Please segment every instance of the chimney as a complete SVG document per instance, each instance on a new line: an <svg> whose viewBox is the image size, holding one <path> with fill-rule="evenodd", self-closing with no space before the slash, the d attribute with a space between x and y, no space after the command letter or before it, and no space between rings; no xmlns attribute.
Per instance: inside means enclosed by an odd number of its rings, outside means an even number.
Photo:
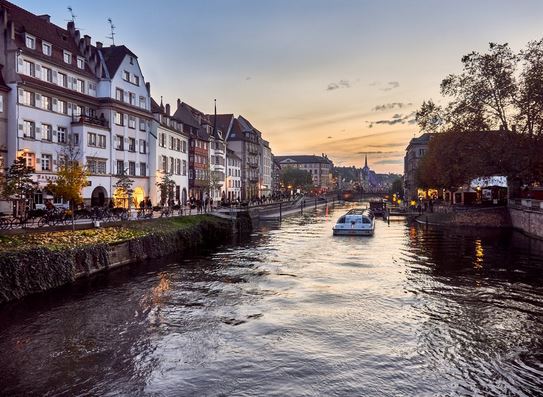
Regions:
<svg viewBox="0 0 543 397"><path fill-rule="evenodd" d="M38 18L39 18L49 23L50 23L50 15L45 14L43 15L39 15Z"/></svg>
<svg viewBox="0 0 543 397"><path fill-rule="evenodd" d="M177 107L178 109L181 105L181 102L179 98L177 100Z"/></svg>
<svg viewBox="0 0 543 397"><path fill-rule="evenodd" d="M103 47L103 43L98 41L96 43L96 47L97 49L101 49Z"/></svg>
<svg viewBox="0 0 543 397"><path fill-rule="evenodd" d="M151 96L151 93L150 82L147 82L145 83L147 91L149 96Z"/></svg>
<svg viewBox="0 0 543 397"><path fill-rule="evenodd" d="M171 105L167 104L165 106L165 111L168 116L170 116L170 106Z"/></svg>
<svg viewBox="0 0 543 397"><path fill-rule="evenodd" d="M75 35L75 22L73 21L69 21L67 24L67 28L68 32L72 35Z"/></svg>
<svg viewBox="0 0 543 397"><path fill-rule="evenodd" d="M84 35L84 42L86 47L90 46L91 44L91 37L88 35Z"/></svg>

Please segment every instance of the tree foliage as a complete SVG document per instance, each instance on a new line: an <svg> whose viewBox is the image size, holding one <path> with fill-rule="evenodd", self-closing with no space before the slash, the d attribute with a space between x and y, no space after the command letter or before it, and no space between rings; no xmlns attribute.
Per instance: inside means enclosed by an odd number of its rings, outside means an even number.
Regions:
<svg viewBox="0 0 543 397"><path fill-rule="evenodd" d="M5 198L24 199L32 197L33 193L37 189L38 185L32 178L31 176L34 172L34 168L27 166L25 157L17 157L9 168L6 174L1 191L3 197Z"/></svg>
<svg viewBox="0 0 543 397"><path fill-rule="evenodd" d="M47 189L51 191L55 195L53 196L61 197L70 203L73 209L76 205L82 202L82 191L88 182L88 171L77 161L64 159L58 168L56 180L49 182Z"/></svg>
<svg viewBox="0 0 543 397"><path fill-rule="evenodd" d="M174 199L174 190L176 185L175 181L171 178L171 174L167 173L164 173L160 182L155 183L159 189L160 193L160 205L163 206L168 203Z"/></svg>
<svg viewBox="0 0 543 397"><path fill-rule="evenodd" d="M301 189L305 190L313 188L313 182L311 174L307 171L299 169L292 167L286 167L281 170L280 179L282 185L286 188L290 187L292 189Z"/></svg>
<svg viewBox="0 0 543 397"><path fill-rule="evenodd" d="M535 136L543 136L543 39L529 42L525 48L517 53L513 52L507 43L503 44L490 43L486 53L472 52L462 57L462 72L458 74L451 74L442 80L440 87L442 95L450 100L445 107L437 106L432 100L424 101L417 113L417 122L421 130L427 132L442 132L452 129L456 131L484 131L495 130L516 131Z"/></svg>
<svg viewBox="0 0 543 397"><path fill-rule="evenodd" d="M522 180L524 184L543 179L543 157L539 154L543 153L543 140L535 140L527 135L523 135L509 131L487 131L466 133L462 131L455 131L451 130L434 136L425 155L420 161L417 171L417 179L420 187L427 188L443 188L454 190L478 177L489 177L495 175L501 175L506 176L512 180Z"/></svg>

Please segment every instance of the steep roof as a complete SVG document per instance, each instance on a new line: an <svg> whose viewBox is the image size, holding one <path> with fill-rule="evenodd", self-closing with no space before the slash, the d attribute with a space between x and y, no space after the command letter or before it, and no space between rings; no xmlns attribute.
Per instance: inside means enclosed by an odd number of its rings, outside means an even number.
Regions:
<svg viewBox="0 0 543 397"><path fill-rule="evenodd" d="M102 47L100 50L109 73L110 77L113 77L116 73L122 62L127 55L131 56L137 59L137 56L124 45L116 46L112 46L106 47Z"/></svg>
<svg viewBox="0 0 543 397"><path fill-rule="evenodd" d="M226 139L231 122L234 116L233 114L217 114L216 116L217 128L217 132L215 138L217 139L221 139L225 140ZM215 120L215 114L207 115L206 114L206 118L210 121L213 127ZM222 137L218 136L218 131L221 131Z"/></svg>
<svg viewBox="0 0 543 397"><path fill-rule="evenodd" d="M304 164L313 163L322 163L331 164L331 161L325 157L313 155L293 155L291 156L274 156L275 160L280 163L289 162L286 160L291 160L296 163Z"/></svg>
<svg viewBox="0 0 543 397"><path fill-rule="evenodd" d="M198 129L200 128L200 124L196 118L194 117L190 106L184 103L180 103L177 108L176 112L174 113L173 117L182 123Z"/></svg>
<svg viewBox="0 0 543 397"><path fill-rule="evenodd" d="M64 68L71 69L75 72L86 75L94 75L85 62L85 69L79 69L77 66L77 58L74 56L72 60L72 64L66 64L63 60L63 51L65 50L75 55L82 55L76 39L69 31L50 22L50 15L36 15L22 8L4 0L0 0L0 8L7 10L7 18L14 23L16 45L23 50L23 53L28 53L37 58L60 65ZM25 32L36 38L35 48L33 49L26 47L25 38ZM52 45L52 56L44 55L42 51L42 43L44 40ZM73 22L69 22L74 28L74 32L78 33L75 29Z"/></svg>
<svg viewBox="0 0 543 397"><path fill-rule="evenodd" d="M428 144L434 134L432 133L425 133L421 135L422 136L412 138L409 143L408 147L412 145L421 145Z"/></svg>

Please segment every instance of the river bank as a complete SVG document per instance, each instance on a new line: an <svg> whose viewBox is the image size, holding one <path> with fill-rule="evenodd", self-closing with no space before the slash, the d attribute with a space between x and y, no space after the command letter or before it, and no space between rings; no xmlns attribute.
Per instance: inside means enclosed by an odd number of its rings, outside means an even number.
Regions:
<svg viewBox="0 0 543 397"><path fill-rule="evenodd" d="M0 304L64 285L99 272L147 259L154 259L177 253L181 254L230 241L238 232L245 233L251 230L251 219L240 216L235 220L222 219L208 215L188 216L127 223L104 228L73 231L56 231L6 235L0 235Z"/></svg>

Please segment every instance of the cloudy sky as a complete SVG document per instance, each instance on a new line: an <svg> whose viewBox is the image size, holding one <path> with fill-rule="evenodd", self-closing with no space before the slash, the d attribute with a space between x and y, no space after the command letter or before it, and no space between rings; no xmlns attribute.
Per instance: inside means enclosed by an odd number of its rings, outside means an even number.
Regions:
<svg viewBox="0 0 543 397"><path fill-rule="evenodd" d="M438 83L449 73L460 72L460 57L473 50L484 51L490 42L507 42L517 51L528 42L543 37L543 0L458 0L454 1L398 0L351 1L347 0L205 0L105 1L71 0L50 2L21 0L14 3L37 14L50 14L54 23L64 26L69 18L67 6L71 6L76 16L76 26L96 40L109 44L107 18L112 18L116 28L116 44L124 44L137 54L146 80L151 83L152 96L173 104L178 97L203 111L212 112L213 98L217 99L219 113L241 114L252 122L270 142L275 154L326 154L338 165L361 165L367 152L370 167L380 172L402 172L404 151L409 139L420 133L413 121L414 112L424 99L440 100Z"/></svg>

